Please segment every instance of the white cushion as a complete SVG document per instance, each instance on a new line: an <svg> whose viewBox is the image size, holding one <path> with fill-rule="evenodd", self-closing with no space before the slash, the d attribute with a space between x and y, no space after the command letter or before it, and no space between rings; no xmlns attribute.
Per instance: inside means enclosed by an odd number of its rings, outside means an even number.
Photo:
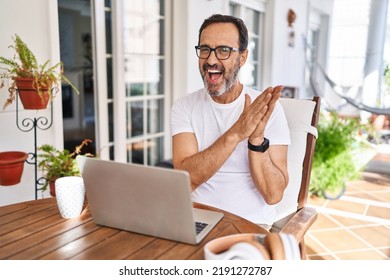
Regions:
<svg viewBox="0 0 390 280"><path fill-rule="evenodd" d="M317 138L317 129L311 125L312 116L316 103L311 100L285 98L281 98L280 102L284 110L289 125L291 140L291 144L288 148L288 161L289 183L284 193L283 200L276 205L277 214L275 219L278 220L296 211L297 209L297 202L301 184L303 163L306 150L307 133L311 133Z"/></svg>

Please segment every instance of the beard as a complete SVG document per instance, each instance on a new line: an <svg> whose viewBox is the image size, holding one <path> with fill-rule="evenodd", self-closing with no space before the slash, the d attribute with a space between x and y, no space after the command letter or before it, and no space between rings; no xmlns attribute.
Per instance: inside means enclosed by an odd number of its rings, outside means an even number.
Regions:
<svg viewBox="0 0 390 280"><path fill-rule="evenodd" d="M239 65L240 61L238 57L235 63L229 72L225 72L225 68L223 67L219 67L216 65L210 65L206 63L203 67L203 71L201 72L204 85L205 89L210 96L213 96L218 97L229 91L237 82L238 80L238 74L240 69ZM208 84L207 82L206 75L208 75L207 71L210 67L212 69L216 69L220 68L223 72L223 81L222 85L218 85Z"/></svg>

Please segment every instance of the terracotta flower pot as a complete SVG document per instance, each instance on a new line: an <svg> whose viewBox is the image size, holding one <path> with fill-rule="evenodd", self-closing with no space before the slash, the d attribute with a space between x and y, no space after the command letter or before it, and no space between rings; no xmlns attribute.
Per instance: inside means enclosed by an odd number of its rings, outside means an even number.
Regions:
<svg viewBox="0 0 390 280"><path fill-rule="evenodd" d="M0 185L7 186L14 185L20 183L20 182L24 167L24 163L28 156L28 154L24 152L18 151L10 151L8 152L0 152Z"/></svg>
<svg viewBox="0 0 390 280"><path fill-rule="evenodd" d="M19 95L24 109L33 109L37 110L42 109L46 109L47 106L50 99L49 87L44 88L40 88L41 94L39 95L35 85L34 86L35 81L31 78L14 78L16 86L18 89Z"/></svg>
<svg viewBox="0 0 390 280"><path fill-rule="evenodd" d="M52 197L56 197L55 186L55 181L56 179L52 180L49 181L50 194Z"/></svg>

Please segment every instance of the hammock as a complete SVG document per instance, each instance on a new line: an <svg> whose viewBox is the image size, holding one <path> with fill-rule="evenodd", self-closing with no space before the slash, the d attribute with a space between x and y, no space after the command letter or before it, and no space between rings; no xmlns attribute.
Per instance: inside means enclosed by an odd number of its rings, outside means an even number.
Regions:
<svg viewBox="0 0 390 280"><path fill-rule="evenodd" d="M390 116L390 108L386 108L372 107L364 104L355 99L352 98L345 95L341 87L339 86L333 81L330 78L326 73L324 69L317 63L316 62L317 69L319 69L324 77L325 77L325 79L332 88L335 93L349 104L360 110L366 111L373 114L378 115L383 115ZM310 75L310 83L316 95L320 95L319 93L320 91L316 82L313 76L314 75Z"/></svg>

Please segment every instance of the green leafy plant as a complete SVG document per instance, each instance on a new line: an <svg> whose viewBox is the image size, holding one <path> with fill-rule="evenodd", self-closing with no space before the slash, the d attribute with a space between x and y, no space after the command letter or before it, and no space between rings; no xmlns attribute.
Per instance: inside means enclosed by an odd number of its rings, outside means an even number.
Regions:
<svg viewBox="0 0 390 280"><path fill-rule="evenodd" d="M310 193L320 196L326 196L326 193L337 192L344 190L346 181L351 179L358 178L360 171L355 166L353 158L353 150L357 148L359 144L358 136L364 128L357 119L340 117L334 111L327 115L322 114L319 120L318 128L318 137L316 144L313 161L310 184Z"/></svg>
<svg viewBox="0 0 390 280"><path fill-rule="evenodd" d="M49 66L50 60L47 60L44 64L39 64L34 54L24 41L17 35L13 39L14 44L8 47L15 50L15 54L13 58L6 58L0 55L0 64L3 65L0 69L4 72L0 73L0 89L5 85L5 80L19 78L30 78L34 80L33 84L39 95L41 96L43 88L50 88L54 86L59 87L62 81L68 84L74 89L77 94L79 94L78 90L64 74L63 63L59 62L53 66ZM9 95L4 105L4 108L11 104L16 98L15 91L9 91ZM49 97L53 98L49 89Z"/></svg>
<svg viewBox="0 0 390 280"><path fill-rule="evenodd" d="M80 171L75 160L76 156L82 153L83 147L87 145L93 141L89 139L84 139L80 145L76 146L75 150L71 153L68 149L60 150L56 149L54 146L46 144L37 148L41 153L38 154L38 166L42 171L45 175L45 183L42 188L43 191L46 190L49 183L54 181L58 178L66 176L80 176ZM83 155L89 156L93 156L92 154L88 153Z"/></svg>

